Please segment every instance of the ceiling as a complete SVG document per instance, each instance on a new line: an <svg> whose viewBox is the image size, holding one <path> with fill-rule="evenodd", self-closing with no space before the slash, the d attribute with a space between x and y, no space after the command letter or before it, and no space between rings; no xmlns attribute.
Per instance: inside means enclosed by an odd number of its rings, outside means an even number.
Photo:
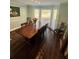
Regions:
<svg viewBox="0 0 79 59"><path fill-rule="evenodd" d="M14 3L22 5L57 5L61 3L62 2L66 2L68 0L10 0L10 3Z"/></svg>

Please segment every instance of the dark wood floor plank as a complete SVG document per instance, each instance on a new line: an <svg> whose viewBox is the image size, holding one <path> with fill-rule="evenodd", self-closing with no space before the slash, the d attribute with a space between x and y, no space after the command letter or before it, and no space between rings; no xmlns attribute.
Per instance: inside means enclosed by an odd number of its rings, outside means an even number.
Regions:
<svg viewBox="0 0 79 59"><path fill-rule="evenodd" d="M44 42L40 45L39 44L35 46L26 45L28 44L24 42L25 44L25 46L20 50L18 54L17 54L11 59L36 59L37 55L38 57L40 52L41 55L39 59L64 59L64 57L62 53L60 52L59 47L59 41L55 39L54 40L54 36L52 32L48 30L47 30L45 34ZM19 40L23 40L22 39L24 40L24 38L17 34L15 30L14 32L11 32L10 35L12 39L13 40L17 40L15 39ZM13 42L12 40L11 44ZM15 34L16 34L16 35L15 36ZM42 52L41 53L41 51L42 51Z"/></svg>

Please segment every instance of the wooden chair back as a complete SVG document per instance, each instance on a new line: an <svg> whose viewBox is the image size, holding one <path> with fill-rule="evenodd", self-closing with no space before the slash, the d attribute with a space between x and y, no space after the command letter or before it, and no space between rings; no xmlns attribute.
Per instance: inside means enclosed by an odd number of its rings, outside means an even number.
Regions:
<svg viewBox="0 0 79 59"><path fill-rule="evenodd" d="M44 37L44 33L46 29L46 25L43 26L43 27L39 29L37 33L31 38L29 42L33 45L38 44L40 44Z"/></svg>

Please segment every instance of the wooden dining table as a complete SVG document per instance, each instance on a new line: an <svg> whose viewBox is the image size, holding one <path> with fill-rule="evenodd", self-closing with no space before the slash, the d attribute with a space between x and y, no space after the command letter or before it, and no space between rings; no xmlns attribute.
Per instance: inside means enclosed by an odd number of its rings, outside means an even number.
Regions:
<svg viewBox="0 0 79 59"><path fill-rule="evenodd" d="M38 28L37 30L33 25L27 25L25 26L24 26L19 29L18 28L18 33L25 37L26 38L30 39L31 38L38 32Z"/></svg>

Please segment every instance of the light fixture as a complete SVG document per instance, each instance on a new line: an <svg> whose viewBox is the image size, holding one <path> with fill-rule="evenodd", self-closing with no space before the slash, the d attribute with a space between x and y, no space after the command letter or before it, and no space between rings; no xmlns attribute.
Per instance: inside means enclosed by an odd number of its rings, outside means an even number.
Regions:
<svg viewBox="0 0 79 59"><path fill-rule="evenodd" d="M35 0L30 0L33 1Z"/></svg>
<svg viewBox="0 0 79 59"><path fill-rule="evenodd" d="M36 3L40 4L41 3L37 0L30 0Z"/></svg>
<svg viewBox="0 0 79 59"><path fill-rule="evenodd" d="M40 4L40 2L37 3Z"/></svg>
<svg viewBox="0 0 79 59"><path fill-rule="evenodd" d="M38 1L36 0L36 1L33 2L38 3Z"/></svg>

